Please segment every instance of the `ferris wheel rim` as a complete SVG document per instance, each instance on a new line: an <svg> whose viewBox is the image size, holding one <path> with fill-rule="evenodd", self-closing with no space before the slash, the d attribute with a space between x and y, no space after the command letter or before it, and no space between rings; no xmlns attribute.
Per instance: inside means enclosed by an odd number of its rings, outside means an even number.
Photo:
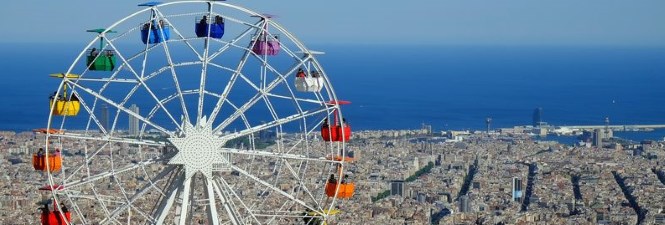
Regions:
<svg viewBox="0 0 665 225"><path fill-rule="evenodd" d="M270 20L268 22L279 30L284 34L287 34L290 39L291 40L302 49L309 51L296 37L291 34L283 28L278 24ZM79 63L85 53L86 49L90 48L97 40L95 37L84 49L74 61L68 70L68 73L71 73L73 70L75 65ZM335 92L333 91L327 76L325 74L322 67L318 67L323 74L322 78L323 77L327 86L326 90L331 98L336 99ZM108 28L111 29L117 26L130 18L142 14L152 9L148 8L139 11L124 18L115 23ZM171 2L167 3L157 6L150 8L155 8L157 7L183 3L197 3L195 2L204 3L211 3L207 1L178 1L176 2ZM75 86L78 85L77 81L72 81L65 78L59 85L58 92L59 92L61 88L65 85L71 84ZM46 136L47 147L48 142L51 138L73 138L71 137L67 137L60 135L55 135L47 134ZM47 171L50 185L54 185L54 181L50 171ZM52 119L53 115L50 113L48 121L48 129L51 129ZM341 111L338 106L333 106L335 113L341 116ZM108 138L104 141L107 141L117 143L119 140L110 140L111 136L107 134ZM314 56L307 59L311 60L318 65L320 65ZM218 4L223 5L234 6L229 4L225 3L214 2L213 4ZM336 198L333 198L332 202L329 207L333 207ZM92 114L94 113L90 109L86 108L87 111ZM56 192L52 192L54 199L56 199ZM64 120L60 127L62 129L65 123ZM163 44L158 44L151 47L157 47ZM345 162L335 162L343 165ZM324 106L326 110L329 110L328 106ZM81 86L77 86L83 90L85 89ZM142 131L142 133L145 128L145 122ZM344 148L344 144L342 142L342 149ZM109 211L105 213L109 216ZM106 34L100 34L102 37ZM313 132L314 131L309 131L308 134ZM99 99L95 98L95 102ZM48 155L48 147L46 149ZM240 167L236 169L242 170ZM128 61L122 60L126 63ZM113 49L117 50L114 46ZM202 64L208 64L207 62ZM112 130L109 132L113 132L113 128ZM248 10L250 12L254 12L252 11ZM86 127L86 132L88 129ZM174 134L170 134L171 136ZM127 198L127 196L124 197Z"/></svg>

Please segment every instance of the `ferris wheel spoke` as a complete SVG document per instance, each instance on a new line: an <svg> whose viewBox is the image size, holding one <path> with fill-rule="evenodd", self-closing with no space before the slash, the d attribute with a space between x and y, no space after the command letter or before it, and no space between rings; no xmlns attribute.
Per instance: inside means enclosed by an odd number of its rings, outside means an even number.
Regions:
<svg viewBox="0 0 665 225"><path fill-rule="evenodd" d="M167 42L164 42L162 45L164 49L168 64L170 65L169 67L174 83L176 90L180 97L180 101L183 114L186 119L190 120L189 114L186 106L182 92L181 86L179 82L178 76L174 66L171 66L174 64ZM169 112L164 107L164 110L178 127L182 130L181 123L176 122ZM151 94L156 101L160 104L160 100L153 94L151 90L149 90L148 86L144 86ZM198 53L196 54L200 57ZM174 26L174 30L176 30Z"/></svg>
<svg viewBox="0 0 665 225"><path fill-rule="evenodd" d="M87 146L86 149L86 155L84 161L84 163L78 166L73 172L69 174L69 177L66 177L61 183L65 183L70 180L75 176L73 175L77 175L81 169L85 168L87 169L86 174L89 178L90 174L89 167L87 166L90 161L100 152L107 146L109 145L109 142L104 142L98 149L94 151L90 157L87 156Z"/></svg>
<svg viewBox="0 0 665 225"><path fill-rule="evenodd" d="M218 100L214 108L209 117L209 121L214 121L220 112L223 105L227 100L228 95L230 92L238 77L242 75L240 71L240 70L243 66L245 62L247 57L246 58L246 54L241 61L237 68L233 73L226 86L222 94L218 96ZM225 68L223 67L213 63L208 63L214 67L217 67L223 69Z"/></svg>
<svg viewBox="0 0 665 225"><path fill-rule="evenodd" d="M296 171L295 171L287 160L283 159L283 163L285 164L287 168L291 173L292 177L298 181L298 187L302 189L306 192L308 196L313 202L317 202L316 198L314 196L309 189L305 183ZM324 210L320 207L320 204L317 204L319 210L322 211Z"/></svg>
<svg viewBox="0 0 665 225"><path fill-rule="evenodd" d="M217 186L221 186L219 184L223 187L229 192L232 197L229 197L229 202L234 203L232 199L234 196L240 204L249 215L256 223L257 224L261 224L261 223L257 218L252 211L244 202L240 197L226 181L220 177L218 177L214 180L217 182ZM251 221L250 224L252 223Z"/></svg>
<svg viewBox="0 0 665 225"><path fill-rule="evenodd" d="M126 108L111 100L92 90L75 83L71 83L72 85L85 92L93 96L102 101L115 107L136 118L158 130L170 136L173 136L173 132L169 131L166 129L162 127L157 125L143 117Z"/></svg>
<svg viewBox="0 0 665 225"><path fill-rule="evenodd" d="M160 181L164 179L169 173L173 172L177 168L174 166L169 166L163 170L157 175L151 179L149 183L147 183L132 196L128 199L130 200L126 202L121 206L112 211L109 218L106 218L99 223L101 224L107 224L111 219L115 218L132 206L133 203L147 193L150 189L161 190L155 185ZM145 215L146 219L150 220L154 220ZM139 212L141 210L136 210Z"/></svg>
<svg viewBox="0 0 665 225"><path fill-rule="evenodd" d="M88 224L87 219L83 214L80 208L77 203L73 200L71 195L64 195L68 198L67 199L71 204L70 203L71 208L73 208L75 213L78 215L80 220L81 220L82 224Z"/></svg>
<svg viewBox="0 0 665 225"><path fill-rule="evenodd" d="M79 78L76 80L81 81L93 82L112 83L132 83L136 84L140 82L139 81L135 79L128 79L108 78Z"/></svg>
<svg viewBox="0 0 665 225"><path fill-rule="evenodd" d="M142 86L144 90L146 90L155 101L159 103L159 99L157 97L154 93L141 77L133 68L128 62L123 55L117 48L112 41L107 41L108 45L112 47L116 51L117 55L127 66L130 71L136 78L140 82L140 86ZM169 111L164 105L160 105L162 109L166 114L178 128L182 129L181 125L176 120ZM164 44L166 50L166 54L170 63L168 64L172 65L172 62L166 46L166 44ZM176 76L172 66L171 65L171 70L174 77ZM177 85L177 89L179 89L179 85ZM176 79L176 85L177 84L177 77ZM186 111L183 112L186 114ZM184 107L184 100L183 105Z"/></svg>
<svg viewBox="0 0 665 225"><path fill-rule="evenodd" d="M285 124L291 122L301 119L305 117L311 116L323 113L327 111L327 108L311 111L306 111L300 114L296 114L292 115L279 119L273 121L268 123L257 126L251 127L241 131L227 135L221 137L225 138L223 139L229 140L244 136L261 131Z"/></svg>
<svg viewBox="0 0 665 225"><path fill-rule="evenodd" d="M193 45L188 41L189 39L184 36L177 28L178 27L173 26L173 22L172 24L170 20L169 22L168 16L165 16L159 9L155 9L155 11L160 17L161 18L167 22L168 25L169 23L171 27L178 37L196 54L198 58L202 58L202 57Z"/></svg>
<svg viewBox="0 0 665 225"><path fill-rule="evenodd" d="M319 105L321 105L322 101L317 99L309 99L293 97L281 95L270 93L266 93L266 96L278 98L282 99L293 100L299 102L304 102L311 103Z"/></svg>
<svg viewBox="0 0 665 225"><path fill-rule="evenodd" d="M223 129L234 121L240 116L245 113L248 109L255 105L260 99L261 101L262 96L269 92L276 87L281 83L285 82L285 79L282 77L280 77L271 82L265 89L261 90L256 94L247 102L243 105L230 116L213 129L214 132L218 132ZM296 69L300 67L303 63L299 63L290 70L287 74L290 74L296 71ZM243 75L239 75L248 81L251 84L247 78Z"/></svg>
<svg viewBox="0 0 665 225"><path fill-rule="evenodd" d="M166 104L170 102L175 99L180 97L180 93L175 93L173 94L168 96L160 100L161 105L162 104ZM146 117L148 120L152 119L152 118L159 109L160 108L160 104L155 104L155 105L147 115ZM184 90L182 91L182 95L190 95L199 93L199 89L194 89L192 90ZM214 93L208 92L209 91L204 91L204 93L213 96L219 96ZM144 130L146 125L147 124L144 124L142 130Z"/></svg>
<svg viewBox="0 0 665 225"><path fill-rule="evenodd" d="M69 139L85 140L92 141L108 142L132 144L149 146L160 147L166 146L166 142L161 142L149 140L139 140L128 138L124 138L109 136L101 137L89 136L85 134L71 133L64 133L62 134L50 134L50 136L55 137Z"/></svg>
<svg viewBox="0 0 665 225"><path fill-rule="evenodd" d="M91 183L98 180L115 176L131 171L144 166L156 163L161 162L161 159L153 159L142 162L125 166L114 170L83 178L77 181L75 181L64 183L64 187L63 190L71 190L78 186Z"/></svg>
<svg viewBox="0 0 665 225"><path fill-rule="evenodd" d="M257 26L259 26L262 22L260 21L255 24L254 23L254 27L251 26L247 29L235 37L230 41L229 42L225 42L221 40L214 39L212 40L223 44L225 45L211 55L208 61L212 61L213 60L227 50L232 46L238 46L237 43L252 31L255 31Z"/></svg>
<svg viewBox="0 0 665 225"><path fill-rule="evenodd" d="M291 195L285 192L271 184L261 179L234 165L230 165L232 169L238 172L242 175L248 178L256 183L260 184L269 189L279 194L300 205L319 214L323 212L311 206L299 199L298 199Z"/></svg>
<svg viewBox="0 0 665 225"><path fill-rule="evenodd" d="M91 109L88 105L85 100L81 99L79 99L80 104L81 104L86 111L90 114L90 119L88 120L88 124L86 125L86 129L87 131L90 125L90 122L94 122L98 127L103 134L107 135L109 133L108 132L94 113L94 104L96 104L97 103L93 103L93 107ZM78 93L76 90L72 90L72 92L78 95Z"/></svg>
<svg viewBox="0 0 665 225"><path fill-rule="evenodd" d="M236 81L238 77L243 75L241 73L250 55L250 51L245 51L235 70L224 89L224 90L217 102L210 116L210 121L214 121L216 118L229 94ZM248 33L252 29L248 29L246 32ZM240 39L234 40L236 41ZM215 64L212 65L215 66Z"/></svg>
<svg viewBox="0 0 665 225"><path fill-rule="evenodd" d="M93 193L94 197L97 201L97 202L101 207L106 217L110 217L110 214L106 205L102 199L102 197L97 193L96 189L92 183L90 183L91 189ZM113 220L114 222L118 224L122 224L120 222L114 219Z"/></svg>
<svg viewBox="0 0 665 225"><path fill-rule="evenodd" d="M315 161L325 163L340 163L337 161L329 160L324 157L314 158L303 155L292 154L275 152L260 151L252 150L242 150L230 148L223 148L218 152L223 153L241 155L257 156L261 157L274 158L289 160L310 161Z"/></svg>
<svg viewBox="0 0 665 225"><path fill-rule="evenodd" d="M205 42L204 46L203 57L200 57L202 62L207 62L202 64L201 69L198 98L197 111L196 124L200 124L203 117L203 111L205 94L204 94L206 83L208 60L209 62L209 53L210 43L209 39L210 33L212 29L208 29L207 34L208 37L204 38ZM213 4L208 3L208 13L211 17L212 14Z"/></svg>

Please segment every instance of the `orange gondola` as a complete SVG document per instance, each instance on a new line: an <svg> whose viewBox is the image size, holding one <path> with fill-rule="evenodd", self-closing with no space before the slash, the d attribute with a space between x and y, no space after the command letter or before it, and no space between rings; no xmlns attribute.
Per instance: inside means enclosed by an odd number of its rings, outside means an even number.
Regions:
<svg viewBox="0 0 665 225"><path fill-rule="evenodd" d="M352 162L354 161L354 159L353 157L345 156L343 157L339 155L334 155L336 156L327 156L326 159L331 160L337 161Z"/></svg>
<svg viewBox="0 0 665 225"><path fill-rule="evenodd" d="M63 134L64 132L63 130L53 129L40 128L38 129L33 129L32 131L36 133L49 134Z"/></svg>
<svg viewBox="0 0 665 225"><path fill-rule="evenodd" d="M47 171L52 172L59 171L61 168L61 156L59 155L52 154L48 156L36 154L33 154L33 166L35 170L42 171ZM48 167L47 164L47 159L48 161Z"/></svg>
<svg viewBox="0 0 665 225"><path fill-rule="evenodd" d="M328 182L325 187L325 192L328 197L332 197L337 196L337 198L347 199L352 197L354 193L355 189L355 184L353 183L339 183L341 184L336 183Z"/></svg>

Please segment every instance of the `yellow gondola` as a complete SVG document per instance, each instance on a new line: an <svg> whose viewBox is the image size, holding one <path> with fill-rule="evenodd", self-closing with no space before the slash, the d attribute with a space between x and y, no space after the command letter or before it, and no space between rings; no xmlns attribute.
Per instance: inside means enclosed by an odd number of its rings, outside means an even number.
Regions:
<svg viewBox="0 0 665 225"><path fill-rule="evenodd" d="M64 85L62 94L58 96L52 95L49 102L49 107L52 107L51 111L53 115L62 116L75 116L79 113L80 109L80 102L77 96L74 93L70 96L67 95L67 85ZM76 79L81 76L74 74L65 74L61 73L59 74L50 74L51 77L63 79L65 78L70 79Z"/></svg>
<svg viewBox="0 0 665 225"><path fill-rule="evenodd" d="M324 210L320 212L315 212L308 209L307 209L305 213L305 217L303 218L304 222L304 224L308 225L312 225L316 224L317 225L321 224L323 225L327 225L327 221L323 221L318 217L321 216L327 216L334 215L340 213L340 210L335 209L329 210Z"/></svg>

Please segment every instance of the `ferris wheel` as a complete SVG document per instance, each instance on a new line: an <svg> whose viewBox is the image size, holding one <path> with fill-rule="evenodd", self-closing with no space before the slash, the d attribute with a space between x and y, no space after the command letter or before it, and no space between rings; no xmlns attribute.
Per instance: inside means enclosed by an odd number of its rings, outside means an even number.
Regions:
<svg viewBox="0 0 665 225"><path fill-rule="evenodd" d="M51 75L61 81L50 101L48 128L44 130L45 148L33 156L34 168L45 174L46 179L41 221L45 224L323 224L339 211L335 207L353 196L355 189L346 143L351 137L350 127L342 116L341 106L348 103L337 98L327 75L315 57L321 53L310 50L293 35L273 20L273 16L258 13L236 5L215 1L176 1L165 3L152 2L139 5L141 9L105 28L89 30L95 36L64 73Z"/></svg>

